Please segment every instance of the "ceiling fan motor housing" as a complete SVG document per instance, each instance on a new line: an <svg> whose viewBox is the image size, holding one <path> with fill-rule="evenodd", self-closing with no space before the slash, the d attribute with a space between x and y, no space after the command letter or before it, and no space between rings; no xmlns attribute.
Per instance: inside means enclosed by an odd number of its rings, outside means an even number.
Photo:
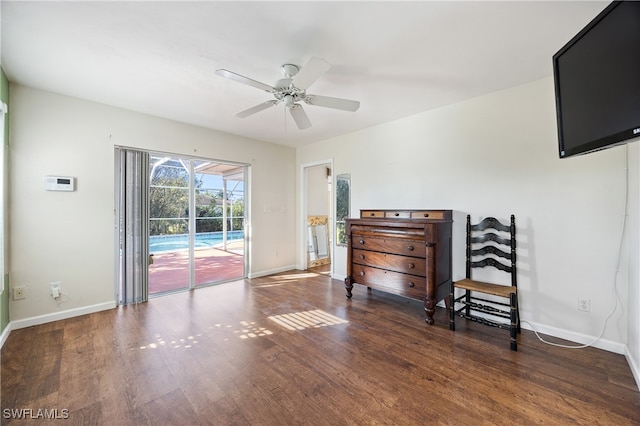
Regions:
<svg viewBox="0 0 640 426"><path fill-rule="evenodd" d="M286 105L290 107L296 102L304 100L306 96L305 91L294 86L293 80L290 75L275 82L274 87L275 91L273 93L274 97L279 101L284 100ZM287 64L282 66L282 70L283 74L292 72L292 68L285 71L285 67L293 67L295 71L294 75L298 72L298 66Z"/></svg>
<svg viewBox="0 0 640 426"><path fill-rule="evenodd" d="M290 78L284 78L275 82L274 87L275 89L279 90L283 90L288 89L291 87L292 83L292 79Z"/></svg>

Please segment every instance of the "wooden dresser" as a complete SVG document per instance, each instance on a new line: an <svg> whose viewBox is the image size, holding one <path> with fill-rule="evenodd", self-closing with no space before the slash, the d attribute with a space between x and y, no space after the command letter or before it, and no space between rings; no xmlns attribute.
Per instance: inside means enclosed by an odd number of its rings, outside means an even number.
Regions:
<svg viewBox="0 0 640 426"><path fill-rule="evenodd" d="M345 282L347 297L352 298L353 283L406 297L423 301L426 314L426 322L432 325L436 303L449 296L452 273L451 252L452 222L452 210L360 210L360 218L346 219L346 230L348 247L347 262L347 275Z"/></svg>

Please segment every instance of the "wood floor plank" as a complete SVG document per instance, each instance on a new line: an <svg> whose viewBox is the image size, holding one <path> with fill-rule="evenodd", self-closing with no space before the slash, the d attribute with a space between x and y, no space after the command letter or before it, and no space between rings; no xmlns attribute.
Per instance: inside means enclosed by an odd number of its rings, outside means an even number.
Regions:
<svg viewBox="0 0 640 426"><path fill-rule="evenodd" d="M125 425L188 424L236 425L437 424L640 424L640 394L624 356L592 348L564 349L543 344L530 331L522 330L517 352L510 351L506 332L459 319L455 333L448 329L448 312L438 307L434 326L425 325L422 303L359 287L351 299L346 299L343 282L310 271L290 271L270 276L224 284L152 299L146 303L13 331L2 348L1 408L69 409L67 424ZM30 421L2 419L2 424L36 424Z"/></svg>
<svg viewBox="0 0 640 426"><path fill-rule="evenodd" d="M172 426L184 424L185 419L194 419L199 418L191 406L188 400L179 388L148 403L143 407L143 411L150 420L151 424L159 426L163 425ZM207 419L201 418L197 424L214 424L204 421Z"/></svg>

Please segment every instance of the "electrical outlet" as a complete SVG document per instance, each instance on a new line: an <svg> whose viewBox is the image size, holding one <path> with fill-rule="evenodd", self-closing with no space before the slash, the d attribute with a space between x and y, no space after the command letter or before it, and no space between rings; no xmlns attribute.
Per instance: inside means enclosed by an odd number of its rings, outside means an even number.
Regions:
<svg viewBox="0 0 640 426"><path fill-rule="evenodd" d="M54 298L58 298L62 292L61 287L61 282L54 282L50 283L50 295Z"/></svg>
<svg viewBox="0 0 640 426"><path fill-rule="evenodd" d="M18 300L25 299L26 297L25 291L25 287L14 287L13 290L13 300Z"/></svg>
<svg viewBox="0 0 640 426"><path fill-rule="evenodd" d="M590 312L590 299L585 299L579 298L578 301L578 310L586 312Z"/></svg>

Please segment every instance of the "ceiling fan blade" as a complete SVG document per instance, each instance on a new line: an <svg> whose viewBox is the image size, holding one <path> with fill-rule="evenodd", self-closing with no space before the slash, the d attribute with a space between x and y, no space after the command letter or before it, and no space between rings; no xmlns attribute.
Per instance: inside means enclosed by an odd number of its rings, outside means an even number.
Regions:
<svg viewBox="0 0 640 426"><path fill-rule="evenodd" d="M293 81L294 85L299 89L306 90L310 86L323 74L332 67L328 62L321 58L316 57L312 57L306 65L300 70L298 74L294 76Z"/></svg>
<svg viewBox="0 0 640 426"><path fill-rule="evenodd" d="M257 105L246 110L234 114L234 116L241 118L244 118L251 115L271 107L279 103L279 101L275 100L270 100L263 103Z"/></svg>
<svg viewBox="0 0 640 426"><path fill-rule="evenodd" d="M295 104L288 108L291 115L296 123L298 128L301 130L307 129L307 128L311 127L311 123L306 113L301 105Z"/></svg>
<svg viewBox="0 0 640 426"><path fill-rule="evenodd" d="M276 90L273 87L255 80L251 79L225 69L219 69L215 71L216 75L242 83L268 92L272 92Z"/></svg>
<svg viewBox="0 0 640 426"><path fill-rule="evenodd" d="M359 101L350 100L346 99L331 97L315 95L309 95L305 98L305 102L310 105L318 106L354 112L358 110L360 105Z"/></svg>

